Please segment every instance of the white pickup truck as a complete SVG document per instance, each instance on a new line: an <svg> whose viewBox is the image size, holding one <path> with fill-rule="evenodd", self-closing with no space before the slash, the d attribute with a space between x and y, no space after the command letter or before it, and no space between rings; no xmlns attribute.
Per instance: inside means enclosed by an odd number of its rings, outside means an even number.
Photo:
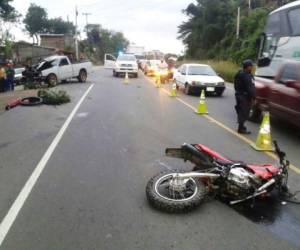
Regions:
<svg viewBox="0 0 300 250"><path fill-rule="evenodd" d="M51 56L46 58L37 65L36 69L39 73L41 78L50 85L54 86L60 82L68 79L77 78L79 82L85 82L89 73L92 71L92 66L91 62L87 61L83 61L71 63L67 56L62 56L57 55Z"/></svg>

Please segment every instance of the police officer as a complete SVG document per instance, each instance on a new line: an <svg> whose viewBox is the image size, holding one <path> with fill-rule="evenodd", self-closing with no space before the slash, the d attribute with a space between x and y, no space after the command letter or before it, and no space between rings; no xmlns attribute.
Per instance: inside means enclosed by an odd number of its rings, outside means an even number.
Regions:
<svg viewBox="0 0 300 250"><path fill-rule="evenodd" d="M238 119L238 133L245 134L250 134L250 133L245 126L245 122L249 117L250 112L252 103L255 98L255 93L254 76L252 75L253 65L253 61L248 59L242 62L243 69L236 74L234 81L235 94L236 100L236 104L235 108L237 113Z"/></svg>

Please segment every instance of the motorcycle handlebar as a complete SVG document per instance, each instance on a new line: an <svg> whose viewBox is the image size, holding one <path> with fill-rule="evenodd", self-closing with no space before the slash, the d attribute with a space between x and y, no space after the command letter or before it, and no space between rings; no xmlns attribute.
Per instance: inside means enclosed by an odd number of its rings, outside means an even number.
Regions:
<svg viewBox="0 0 300 250"><path fill-rule="evenodd" d="M273 141L275 147L275 151L278 156L278 157L280 161L280 163L283 163L284 159L286 155L283 151L280 150L282 149L280 149L278 144L276 140Z"/></svg>

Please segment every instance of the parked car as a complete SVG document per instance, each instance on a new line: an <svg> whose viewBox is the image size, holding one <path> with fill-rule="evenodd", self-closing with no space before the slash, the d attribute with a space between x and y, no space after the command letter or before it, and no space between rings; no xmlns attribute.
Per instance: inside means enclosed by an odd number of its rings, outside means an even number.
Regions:
<svg viewBox="0 0 300 250"><path fill-rule="evenodd" d="M23 77L22 72L26 69L24 68L15 68L15 73L14 82L16 85L20 84L21 81Z"/></svg>
<svg viewBox="0 0 300 250"><path fill-rule="evenodd" d="M87 76L92 70L92 66L91 62L87 61L83 61L71 63L67 56L60 56L56 55L54 56L48 57L41 61L34 69L39 73L41 79L51 85L54 86L60 82L68 79L77 78L79 82L86 82Z"/></svg>
<svg viewBox="0 0 300 250"><path fill-rule="evenodd" d="M148 60L146 63L144 73L146 74L144 75L151 76L155 76L158 71L158 65L159 65L161 61L159 60Z"/></svg>
<svg viewBox="0 0 300 250"><path fill-rule="evenodd" d="M250 115L250 120L259 121L262 115L262 111L267 110L271 113L270 114L277 117L287 121L295 125L300 128L300 62L291 62L286 63L281 67L276 76L273 80L259 77L255 77L255 81L256 91L257 95L255 103L252 108Z"/></svg>
<svg viewBox="0 0 300 250"><path fill-rule="evenodd" d="M195 92L199 95L203 89L205 92L214 94L218 96L222 95L225 89L225 81L220 77L217 74L209 65L201 64L182 64L174 75L174 79L178 88L182 87L187 95L189 95Z"/></svg>

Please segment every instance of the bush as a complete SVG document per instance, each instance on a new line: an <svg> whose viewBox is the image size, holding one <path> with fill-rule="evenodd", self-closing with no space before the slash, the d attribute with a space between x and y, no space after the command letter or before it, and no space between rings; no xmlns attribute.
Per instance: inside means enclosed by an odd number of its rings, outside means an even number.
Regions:
<svg viewBox="0 0 300 250"><path fill-rule="evenodd" d="M24 88L25 90L32 89L43 89L48 88L48 85L44 85L40 83L34 82L27 82L24 84Z"/></svg>
<svg viewBox="0 0 300 250"><path fill-rule="evenodd" d="M67 91L60 90L56 91L50 90L39 90L38 92L38 96L43 99L43 103L45 104L52 105L61 105L61 104L70 102L70 96L65 92Z"/></svg>

